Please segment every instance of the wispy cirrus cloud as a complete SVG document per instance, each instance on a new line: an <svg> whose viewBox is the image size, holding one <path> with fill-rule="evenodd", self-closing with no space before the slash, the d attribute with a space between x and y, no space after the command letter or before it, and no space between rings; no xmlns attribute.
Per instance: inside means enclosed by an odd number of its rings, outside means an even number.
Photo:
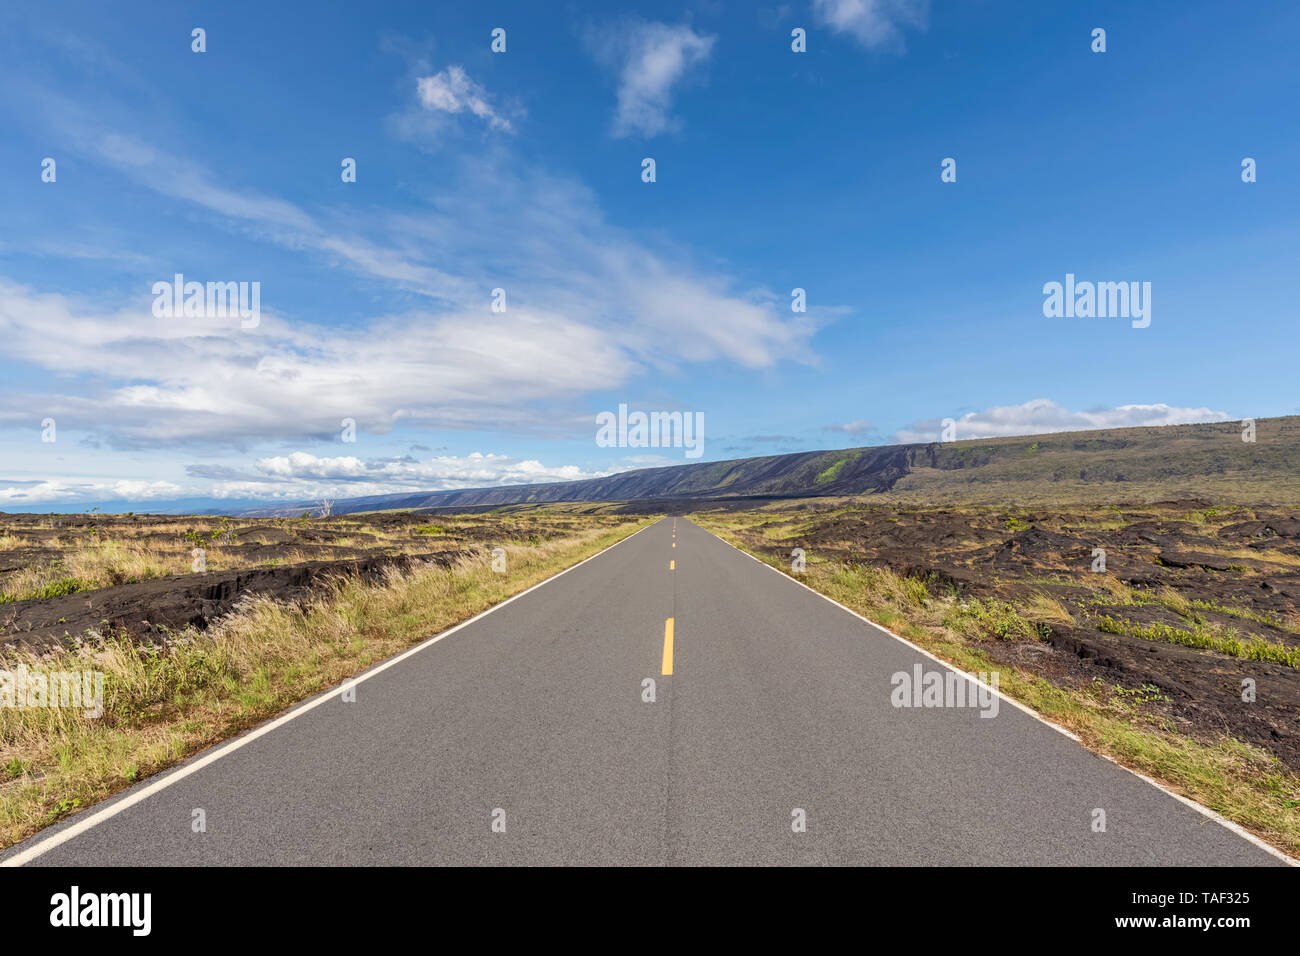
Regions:
<svg viewBox="0 0 1300 956"><path fill-rule="evenodd" d="M505 164L466 163L463 177L431 197L426 212L374 213L370 218L382 240L326 230L315 215L290 202L227 188L210 171L124 137L98 138L102 156L162 194L199 207L298 253L349 251L346 260L378 283L428 294L430 307L376 314L361 324L291 316L264 295L262 324L254 331L214 320L155 317L150 310L152 280L171 277L172 268L141 282L138 297L55 294L0 277L0 328L8 359L58 373L30 391L0 391L0 418L46 414L78 422L118 448L193 442L236 444L332 435L348 417L361 429L383 434L400 423L442 428L502 428L553 433L567 421L554 404L624 384L652 368L671 372L688 363L727 361L762 369L783 360L812 361L809 338L836 310L789 314L783 297L768 289L743 288L732 276L698 267L687 250L650 245L642 238L607 224L592 194L577 183ZM490 290L500 285L511 295L506 313L489 311Z"/></svg>
<svg viewBox="0 0 1300 956"><path fill-rule="evenodd" d="M221 183L217 174L200 163L104 125L85 108L55 96L51 100L50 120L57 134L83 156L116 170L137 184L184 205L200 208L259 241L268 241L292 251L310 250L347 266L355 272L445 302L463 301L472 291L459 277L453 276L390 242L376 241L344 226L347 216L329 210L329 215L338 222L326 222L294 203L253 189L243 189Z"/></svg>
<svg viewBox="0 0 1300 956"><path fill-rule="evenodd" d="M636 133L649 137L677 128L679 122L670 114L675 91L711 54L716 37L699 33L686 24L675 25L632 19L627 19L587 31L587 45L598 61L618 74L617 102L612 133L620 138Z"/></svg>

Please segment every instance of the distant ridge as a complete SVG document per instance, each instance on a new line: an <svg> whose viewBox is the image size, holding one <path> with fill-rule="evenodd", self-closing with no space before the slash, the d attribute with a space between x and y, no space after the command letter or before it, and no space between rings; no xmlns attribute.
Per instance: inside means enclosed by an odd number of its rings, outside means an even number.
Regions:
<svg viewBox="0 0 1300 956"><path fill-rule="evenodd" d="M999 501L1010 504L1032 500L1113 497L1117 500L1155 499L1163 495L1207 495L1278 503L1300 501L1300 415L1257 420L1255 442L1243 442L1241 423L1235 422L1050 433L1044 435L828 450L658 467L577 481L360 497L336 501L334 514L381 510L478 508L538 503L687 501L720 498L790 498L874 495L916 500ZM293 517L317 507L311 501L233 511L248 517Z"/></svg>

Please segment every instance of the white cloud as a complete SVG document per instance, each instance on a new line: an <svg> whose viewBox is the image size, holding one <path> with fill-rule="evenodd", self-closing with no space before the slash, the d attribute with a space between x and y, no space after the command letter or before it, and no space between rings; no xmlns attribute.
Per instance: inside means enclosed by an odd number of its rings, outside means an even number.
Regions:
<svg viewBox="0 0 1300 956"><path fill-rule="evenodd" d="M354 418L362 431L386 432L399 422L441 428L506 428L572 434L567 423L582 394L619 387L650 370L674 374L681 364L726 360L751 368L769 367L784 359L810 362L809 337L836 309L790 314L782 297L767 289L739 290L733 277L696 267L691 255L608 225L589 190L547 174L477 163L420 212L365 217L386 234L383 244L329 233L293 204L258 196L233 198L205 172L177 162L198 191L190 200L272 232L289 230L285 245L350 250L349 260L400 289L431 287L441 309L415 309L346 326L285 316L265 293L260 327L242 331L235 321L153 317L151 279L171 279L171 267L141 284L139 297L107 302L39 291L0 277L0 335L8 359L50 372L32 392L0 391L0 420L51 416L100 433L114 445L160 445L183 441L224 443L337 435L342 418ZM509 294L507 313L488 311L489 290L503 283ZM553 405L567 402L567 419Z"/></svg>
<svg viewBox="0 0 1300 956"><path fill-rule="evenodd" d="M843 424L834 424L825 426L824 430L834 432L839 432L852 435L855 435L871 431L874 426L869 420L856 420Z"/></svg>
<svg viewBox="0 0 1300 956"><path fill-rule="evenodd" d="M866 47L875 48L898 43L901 39L901 31L904 26L924 27L928 12L928 0L813 0L813 10L819 21L836 32L849 34Z"/></svg>
<svg viewBox="0 0 1300 956"><path fill-rule="evenodd" d="M71 480L51 479L34 482L0 482L0 502L16 505L29 505L44 502L64 502L102 500L123 500L138 501L175 497L183 491L182 487L171 482L124 479Z"/></svg>
<svg viewBox="0 0 1300 956"><path fill-rule="evenodd" d="M112 495L117 498L134 500L173 497L181 493L181 486L171 482L123 479L112 483Z"/></svg>
<svg viewBox="0 0 1300 956"><path fill-rule="evenodd" d="M1208 409L1176 407L1161 403L1124 405L1111 409L1072 411L1048 399L1034 399L1019 405L994 407L955 418L957 440L1042 434L1055 432L1227 421L1231 417L1225 412ZM915 422L894 434L893 440L899 443L921 443L941 440L942 420L932 419Z"/></svg>
<svg viewBox="0 0 1300 956"><path fill-rule="evenodd" d="M619 385L634 373L640 364L600 329L559 314L520 307L486 321L486 311L399 315L377 319L366 328L345 329L285 320L265 312L257 330L240 330L237 321L153 317L148 300L112 311L56 294L40 294L0 279L0 340L6 341L6 357L58 373L42 394L0 391L0 418L53 417L64 427L101 431L117 445L165 445L180 441L235 443L264 439L338 435L343 418L353 418L362 431L385 433L398 423L443 427L555 427L545 403Z"/></svg>
<svg viewBox="0 0 1300 956"><path fill-rule="evenodd" d="M696 33L690 26L627 20L588 34L588 44L598 60L619 73L616 110L613 131L615 136L626 136L636 131L648 137L673 129L677 123L670 115L675 87L696 67L708 59L717 37Z"/></svg>
<svg viewBox="0 0 1300 956"><path fill-rule="evenodd" d="M546 466L536 459L521 460L505 455L473 453L467 456L443 456L421 461L409 458L361 460L353 456L321 458L305 452L294 452L289 455L258 459L255 464L256 469L273 478L355 480L396 482L433 490L574 480L605 476L607 471L585 472L576 465Z"/></svg>
<svg viewBox="0 0 1300 956"><path fill-rule="evenodd" d="M192 497L294 501L328 497L341 499L374 495L430 492L568 481L602 477L639 464L625 461L607 470L587 470L572 464L548 465L536 459L521 459L499 454L475 452L464 456L442 456L420 461L409 456L364 459L353 456L321 457L297 450L289 454L265 457L242 469L219 465L191 465L187 469L189 476L184 484L162 480L142 480L92 476L27 480L0 480L0 507L120 501L141 502Z"/></svg>
<svg viewBox="0 0 1300 956"><path fill-rule="evenodd" d="M489 102L489 95L482 85L469 78L462 67L452 65L433 75L419 78L416 83L419 101L425 109L453 114L459 114L466 111L487 122L492 129L512 131L511 123Z"/></svg>
<svg viewBox="0 0 1300 956"><path fill-rule="evenodd" d="M475 453L465 456L441 456L422 461L408 457L364 460L354 456L320 457L304 452L294 452L287 455L260 458L254 463L253 473L215 482L210 493L219 498L255 498L279 500L307 500L322 496L345 498L385 494L430 492L565 481L602 477L612 471L587 471L575 465L548 466L535 459L518 459L505 455Z"/></svg>

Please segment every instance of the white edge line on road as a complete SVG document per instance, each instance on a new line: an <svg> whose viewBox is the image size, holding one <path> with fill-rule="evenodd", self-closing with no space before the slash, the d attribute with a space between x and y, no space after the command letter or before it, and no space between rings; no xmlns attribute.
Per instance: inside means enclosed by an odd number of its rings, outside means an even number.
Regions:
<svg viewBox="0 0 1300 956"><path fill-rule="evenodd" d="M1300 862L1209 808L1172 790L1155 780L1118 762L1111 757L1087 748L1077 735L1047 719L1033 709L985 683L909 640L893 632L746 551L737 547L708 529L696 524L700 528L723 543L785 579L807 590L944 667L993 692L1002 700L1077 743L1089 753L1104 759L1208 818L1218 823L1240 837L1290 865L1300 867Z"/></svg>
<svg viewBox="0 0 1300 956"><path fill-rule="evenodd" d="M577 563L394 656L354 677L295 706L281 715L245 734L215 745L209 752L162 774L159 778L94 812L88 811L84 818L42 839L37 835L30 838L34 843L26 849L0 861L0 867L17 867L31 861L241 748L290 721L336 698L345 687L353 687L388 669L449 636L611 550L658 523L654 521Z"/></svg>

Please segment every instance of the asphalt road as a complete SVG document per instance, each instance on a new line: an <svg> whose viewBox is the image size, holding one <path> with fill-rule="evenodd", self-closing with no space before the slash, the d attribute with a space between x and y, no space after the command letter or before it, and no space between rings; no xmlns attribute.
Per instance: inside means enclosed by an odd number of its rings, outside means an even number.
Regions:
<svg viewBox="0 0 1300 956"><path fill-rule="evenodd" d="M683 518L666 518L582 565L356 684L351 703L337 692L247 743L163 786L157 777L12 849L5 860L43 850L27 862L56 865L675 864L955 864L1212 865L1280 863L1261 848L1007 703L985 718L979 706L895 707L893 674L946 670L942 665L750 558ZM197 809L203 810L206 833L193 829ZM645 680L655 681L655 700L646 702ZM94 823L101 809L121 811Z"/></svg>

